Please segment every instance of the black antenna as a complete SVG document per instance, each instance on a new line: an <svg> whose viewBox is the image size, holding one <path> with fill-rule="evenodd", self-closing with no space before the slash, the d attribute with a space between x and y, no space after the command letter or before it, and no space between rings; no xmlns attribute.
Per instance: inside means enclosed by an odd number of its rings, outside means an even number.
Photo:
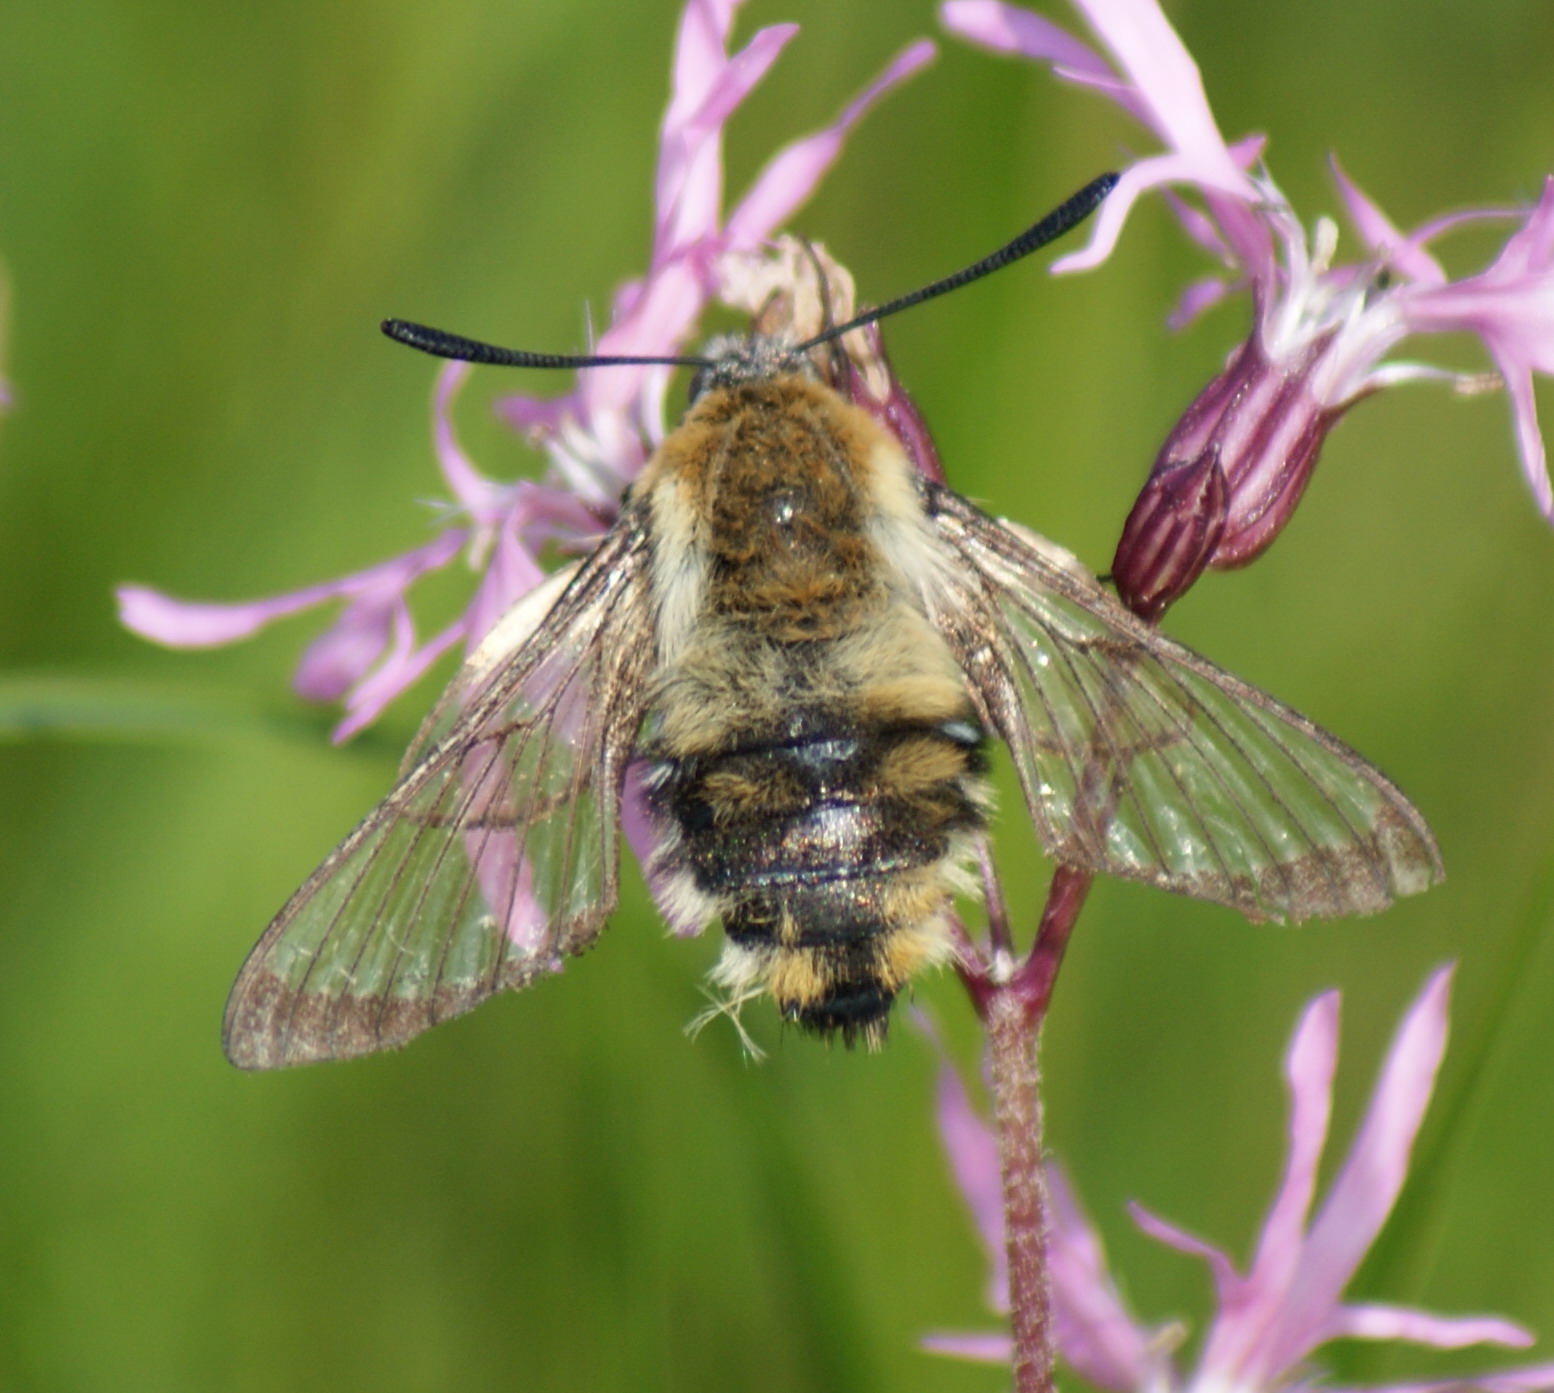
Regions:
<svg viewBox="0 0 1554 1393"><path fill-rule="evenodd" d="M1114 188L1120 176L1115 173L1106 173L1096 178L1020 235L992 254L952 275L865 312L843 324L829 328L798 346L794 351L802 353L883 318L941 295L986 276L1051 243L1088 217Z"/></svg>
<svg viewBox="0 0 1554 1393"><path fill-rule="evenodd" d="M1095 179L1019 236L990 255L952 275L861 314L841 325L833 326L796 347L793 352L802 353L832 341L853 330L973 282L1051 243L1089 216L1116 185L1119 175L1109 172ZM484 365L558 369L573 369L625 365L713 368L717 362L705 356L568 355L540 353L504 348L407 321L389 318L381 323L382 332L393 340L433 356Z"/></svg>
<svg viewBox="0 0 1554 1393"><path fill-rule="evenodd" d="M407 321L389 319L381 323L382 332L393 340L433 356L485 365L559 369L574 369L599 366L648 365L707 367L713 364L704 356L602 356L545 354L504 348Z"/></svg>

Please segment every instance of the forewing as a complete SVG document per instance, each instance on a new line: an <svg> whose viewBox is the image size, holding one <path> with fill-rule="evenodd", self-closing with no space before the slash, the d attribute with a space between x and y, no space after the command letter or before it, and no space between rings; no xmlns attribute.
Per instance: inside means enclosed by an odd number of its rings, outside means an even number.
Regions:
<svg viewBox="0 0 1554 1393"><path fill-rule="evenodd" d="M1067 865L1133 879L1230 906L1253 918L1298 919L1378 911L1398 895L1415 893L1441 877L1440 855L1420 814L1388 779L1349 748L1288 707L1160 634L1113 601L1067 554L1011 524L995 521L946 489L929 495L932 524L955 560L926 594L931 616L952 647L988 723L1009 746L1029 811L1048 853Z"/></svg>
<svg viewBox="0 0 1554 1393"><path fill-rule="evenodd" d="M223 1040L228 1058L242 1068L257 1069L359 1055L401 1044L428 1027L469 1009L501 988L522 987L592 941L617 900L619 789L642 719L642 694L654 645L642 534L628 516L570 578L516 607L472 657L424 727L397 786L321 865L275 918L246 961L227 1004Z"/></svg>

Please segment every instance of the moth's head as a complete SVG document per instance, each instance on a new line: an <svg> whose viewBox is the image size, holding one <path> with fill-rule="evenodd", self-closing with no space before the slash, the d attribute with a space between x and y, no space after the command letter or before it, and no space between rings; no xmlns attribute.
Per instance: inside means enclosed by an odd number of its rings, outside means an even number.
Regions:
<svg viewBox="0 0 1554 1393"><path fill-rule="evenodd" d="M689 389L689 403L694 404L707 390L731 388L742 384L768 381L780 376L799 375L817 381L822 378L807 352L784 335L724 335L713 338L704 345L700 356L706 360L693 375Z"/></svg>

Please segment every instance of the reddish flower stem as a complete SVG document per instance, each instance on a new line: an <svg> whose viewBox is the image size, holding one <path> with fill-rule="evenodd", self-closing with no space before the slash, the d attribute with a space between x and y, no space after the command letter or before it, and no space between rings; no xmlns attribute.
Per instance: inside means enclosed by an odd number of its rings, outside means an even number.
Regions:
<svg viewBox="0 0 1554 1393"><path fill-rule="evenodd" d="M1043 1154L1038 1041L1063 953L1092 881L1090 874L1060 865L1054 873L1037 936L1026 961L999 981L1000 956L995 952L991 971L962 973L988 1031L987 1057L993 1102L994 1125L999 1147L1009 1279L1015 1393L1052 1393L1054 1356L1050 1319L1050 1285L1046 1261L1047 1206Z"/></svg>
<svg viewBox="0 0 1554 1393"><path fill-rule="evenodd" d="M1011 983L1020 991L1032 1016L1032 1029L1038 1032L1047 1010L1055 982L1070 936L1093 880L1091 873L1060 865L1053 874L1037 935L1030 954Z"/></svg>
<svg viewBox="0 0 1554 1393"><path fill-rule="evenodd" d="M1039 1032L1012 982L993 991L986 1017L994 1126L999 1146L1013 1344L1013 1373L1015 1393L1052 1393L1054 1350L1050 1326L1050 1285L1046 1261L1047 1198L1042 1155L1042 1125L1037 1044Z"/></svg>

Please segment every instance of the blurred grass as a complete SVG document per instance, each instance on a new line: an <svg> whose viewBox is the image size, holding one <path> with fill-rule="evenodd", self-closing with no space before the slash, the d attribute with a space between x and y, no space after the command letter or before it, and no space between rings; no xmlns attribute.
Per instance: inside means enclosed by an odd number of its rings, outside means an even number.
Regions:
<svg viewBox="0 0 1554 1393"><path fill-rule="evenodd" d="M124 741L194 742L247 740L301 742L316 748L334 724L322 710L257 701L249 692L216 689L200 690L190 685L51 674L0 674L0 742L38 739ZM381 758L400 756L402 743L371 728L342 747L342 753Z"/></svg>
<svg viewBox="0 0 1554 1393"><path fill-rule="evenodd" d="M931 1134L931 1053L906 1029L879 1058L827 1051L747 1011L772 1060L747 1068L729 1030L682 1038L716 942L667 943L638 889L595 955L388 1058L264 1079L237 1076L220 1059L215 1030L229 978L273 909L383 790L436 678L345 751L288 694L291 665L318 622L305 616L232 650L170 655L116 629L109 588L129 579L212 600L272 593L369 563L423 539L437 481L428 444L429 368L377 338L376 320L397 313L523 346L571 348L644 256L653 148L677 6L557 0L200 7L185 0L86 0L0 12L0 247L13 292L8 372L16 398L0 443L0 1386L63 1390L996 1389L998 1374L917 1355L922 1330L983 1325L981 1261ZM1256 568L1206 582L1170 618L1173 632L1318 718L1390 771L1433 821L1450 881L1374 921L1271 931L1122 884L1099 887L1071 953L1046 1045L1050 1129L1146 1318L1202 1317L1202 1273L1133 1233L1121 1211L1131 1196L1244 1254L1280 1164L1279 1053L1301 1002L1327 984L1346 988L1337 1138L1346 1138L1398 1013L1435 962L1460 958L1452 1047L1414 1185L1355 1295L1509 1314L1554 1339L1554 1243L1542 1217L1554 1093L1554 969L1546 929L1553 807L1553 541L1518 479L1504 402L1413 389L1369 401L1337 430L1297 524ZM1140 209L1104 272L1057 282L1028 266L895 322L890 343L960 487L1105 566L1120 520L1161 436L1244 324L1236 307L1173 339L1159 325L1181 283L1203 270L1160 209ZM1264 6L1203 0L1169 9L1197 56L1225 131L1268 130L1273 171L1308 216L1334 208L1322 164L1328 149L1405 226L1450 206L1534 196L1549 168L1554 20L1537 0ZM940 274L997 244L1140 139L1101 103L949 42L936 66L872 114L796 228L831 245L876 300ZM730 189L737 191L778 144L823 122L908 39L933 29L932 8L754 2L738 32L793 17L805 28L730 131ZM506 478L534 464L483 410L511 381L485 373L463 403L461 430L482 465ZM1493 1359L1340 1350L1338 1377L1420 1377ZM975 1035L952 982L919 991L968 1063ZM1016 907L1033 913L1042 872L1019 847L1006 857ZM429 600L428 626L460 601L456 577Z"/></svg>

